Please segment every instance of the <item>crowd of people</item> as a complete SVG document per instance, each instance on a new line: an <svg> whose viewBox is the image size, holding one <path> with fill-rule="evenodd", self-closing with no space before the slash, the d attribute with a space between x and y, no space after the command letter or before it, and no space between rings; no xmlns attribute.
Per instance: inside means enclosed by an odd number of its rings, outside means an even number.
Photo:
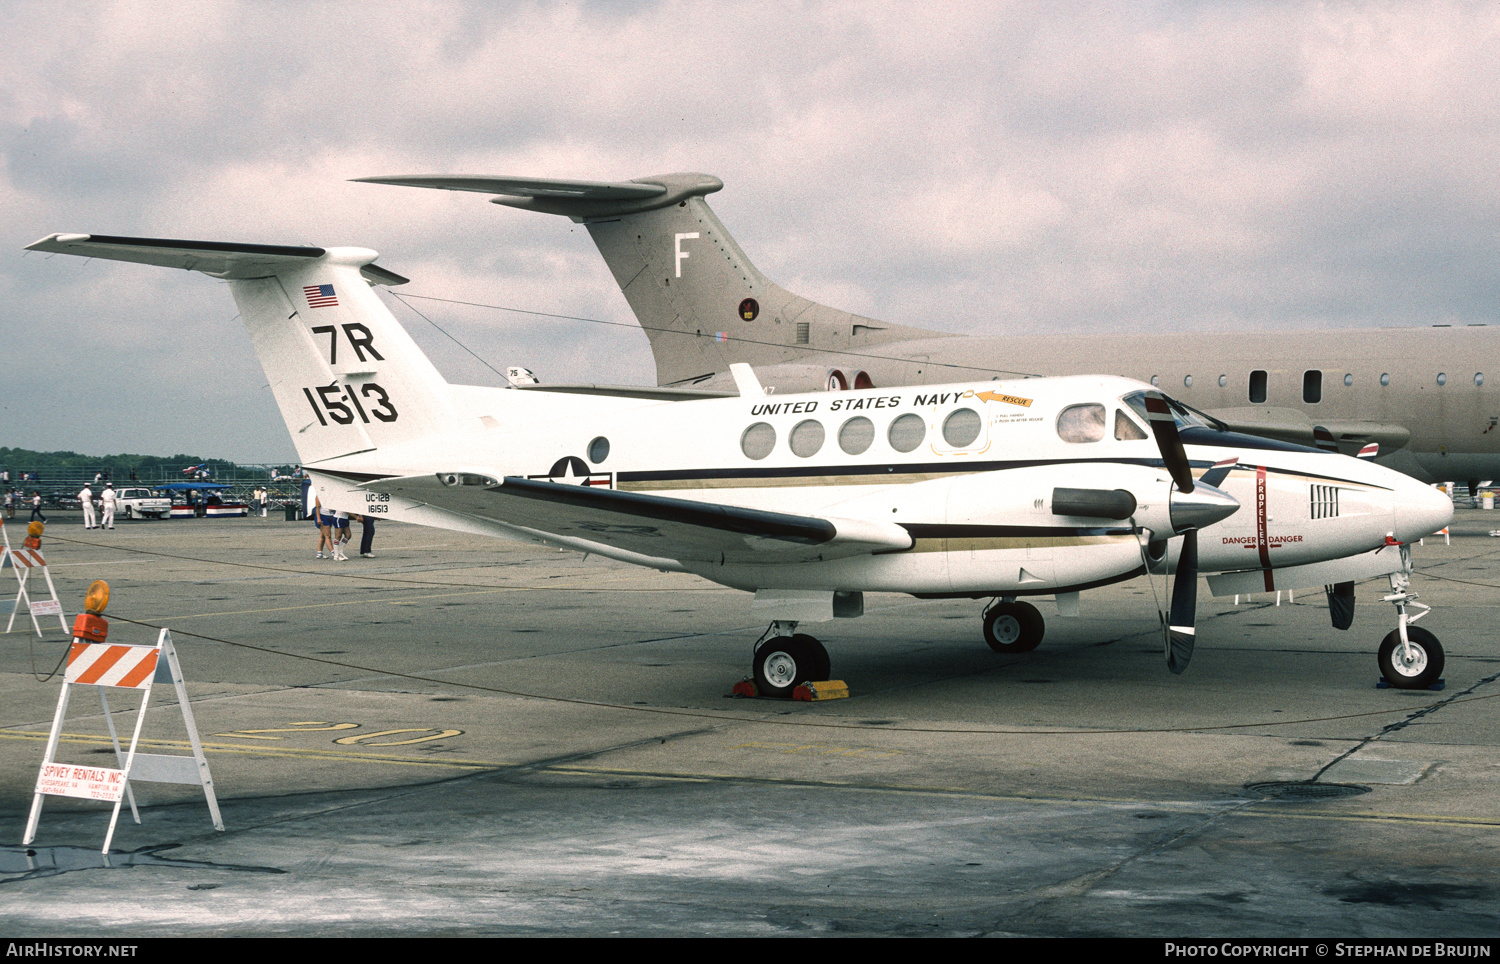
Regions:
<svg viewBox="0 0 1500 964"><path fill-rule="evenodd" d="M351 541L350 521L361 522L361 538L360 555L364 558L373 558L374 519L368 515L351 514L340 510L327 510L322 506L320 497L315 497L313 511L310 517L320 532L315 558L328 558L345 562L348 557L343 548Z"/></svg>
<svg viewBox="0 0 1500 964"><path fill-rule="evenodd" d="M315 499L311 519L320 531L315 558L328 558L342 561L348 558L346 548L351 541L350 521L358 521L361 527L360 557L372 559L375 521L371 516L347 513L341 510L325 510L320 499ZM102 473L96 473L92 483L86 483L77 494L86 530L114 530L118 500L114 487L108 476ZM3 498L3 514L6 519L14 519L18 507L30 503L30 521L48 522L43 510L43 496L39 490L33 490L29 496L20 488L10 486L10 470L0 470L0 494ZM270 489L262 485L255 488L252 498L252 505L264 519L271 496ZM22 472L21 480L35 480L36 472ZM94 491L95 486L103 486L96 499Z"/></svg>

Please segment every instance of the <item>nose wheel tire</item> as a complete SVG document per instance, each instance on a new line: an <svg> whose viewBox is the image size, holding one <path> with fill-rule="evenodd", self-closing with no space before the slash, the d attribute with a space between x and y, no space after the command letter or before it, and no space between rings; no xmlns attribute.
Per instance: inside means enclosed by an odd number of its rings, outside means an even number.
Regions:
<svg viewBox="0 0 1500 964"><path fill-rule="evenodd" d="M1419 627L1407 626L1407 634L1410 645L1410 654L1403 652L1399 630L1393 631L1385 637L1378 651L1378 659L1382 675L1393 687L1405 689L1424 689L1438 681L1444 668L1445 659L1442 646L1433 634Z"/></svg>
<svg viewBox="0 0 1500 964"><path fill-rule="evenodd" d="M831 663L826 650L817 639L805 634L769 638L757 647L754 656L753 676L759 693L764 696L788 698L797 685L810 680L817 681L829 679Z"/></svg>
<svg viewBox="0 0 1500 964"><path fill-rule="evenodd" d="M1001 602L987 610L983 622L984 637L991 649L1000 653L1019 653L1033 650L1041 643L1045 630L1045 622L1039 611L1030 604L1017 602L1007 603Z"/></svg>

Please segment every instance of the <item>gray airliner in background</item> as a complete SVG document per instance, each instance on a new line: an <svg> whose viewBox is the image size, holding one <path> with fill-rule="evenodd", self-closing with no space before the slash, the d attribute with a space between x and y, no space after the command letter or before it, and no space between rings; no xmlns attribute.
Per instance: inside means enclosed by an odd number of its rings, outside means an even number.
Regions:
<svg viewBox="0 0 1500 964"><path fill-rule="evenodd" d="M651 342L660 386L689 395L734 393L730 363L752 364L763 386L784 392L942 383L988 376L1114 374L1147 381L1238 431L1357 454L1374 452L1380 462L1424 480L1479 483L1500 478L1500 401L1500 326L1194 332L968 336L895 325L823 306L778 287L756 269L708 206L705 195L721 190L723 181L709 175L685 173L614 182L453 175L363 178L370 182L491 194L495 204L568 217L585 225Z"/></svg>

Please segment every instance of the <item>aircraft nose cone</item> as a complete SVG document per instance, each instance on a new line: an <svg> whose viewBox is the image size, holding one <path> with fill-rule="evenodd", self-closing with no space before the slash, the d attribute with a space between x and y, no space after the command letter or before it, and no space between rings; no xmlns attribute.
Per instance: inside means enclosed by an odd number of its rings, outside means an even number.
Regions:
<svg viewBox="0 0 1500 964"><path fill-rule="evenodd" d="M1394 492L1395 537L1401 542L1413 542L1432 534L1448 525L1453 517L1452 501L1444 491L1408 478Z"/></svg>
<svg viewBox="0 0 1500 964"><path fill-rule="evenodd" d="M1239 501L1224 490L1199 482L1190 493L1182 493L1174 488L1170 497L1170 517L1173 528L1177 533L1194 528L1201 529L1230 516L1241 507Z"/></svg>

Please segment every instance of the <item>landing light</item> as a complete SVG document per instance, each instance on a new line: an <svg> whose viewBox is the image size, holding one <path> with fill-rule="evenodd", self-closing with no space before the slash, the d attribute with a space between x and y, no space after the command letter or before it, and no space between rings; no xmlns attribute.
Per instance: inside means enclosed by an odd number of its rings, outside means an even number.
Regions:
<svg viewBox="0 0 1500 964"><path fill-rule="evenodd" d="M437 477L442 484L449 487L460 486L492 487L500 484L498 480L484 475L464 473L439 473Z"/></svg>

